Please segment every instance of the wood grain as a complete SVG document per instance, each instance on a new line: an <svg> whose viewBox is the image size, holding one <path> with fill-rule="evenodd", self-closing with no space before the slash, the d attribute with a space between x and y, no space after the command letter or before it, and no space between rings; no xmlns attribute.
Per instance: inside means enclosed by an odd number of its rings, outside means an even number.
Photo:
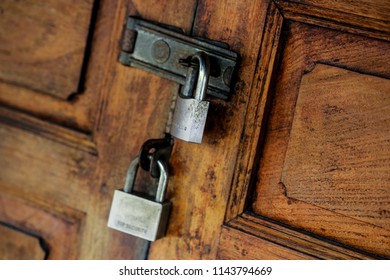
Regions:
<svg viewBox="0 0 390 280"><path fill-rule="evenodd" d="M41 246L39 238L27 234L12 228L8 227L4 225L0 224L0 259L5 260L43 260L45 257L45 252Z"/></svg>
<svg viewBox="0 0 390 280"><path fill-rule="evenodd" d="M116 21L111 35L109 61L105 68L104 83L102 90L99 120L96 129L96 138L99 154L99 163L95 172L96 184L96 203L88 211L92 218L90 226L86 228L86 238L83 245L87 248L93 248L93 250L84 252L83 258L126 259L141 259L146 258L148 247L148 242L111 229L107 228L107 220L114 190L122 188L128 167L133 158L137 155L142 144L148 139L162 137L167 123L173 97L178 91L178 84L162 79L149 73L134 68L126 67L117 62L119 47L118 41L122 34L127 15L137 16L150 20L160 19L162 23L172 23L188 32L191 28L195 5L195 1L136 1L119 1L115 15L111 15ZM145 190L151 189L150 182L141 183L139 187ZM104 233L98 236L95 234L97 229ZM170 184L170 193L174 187ZM179 16L177 10L181 11Z"/></svg>
<svg viewBox="0 0 390 280"><path fill-rule="evenodd" d="M5 223L19 229L32 235L41 237L44 243L47 259L75 259L79 258L85 214L70 208L63 205L55 204L50 201L44 201L40 200L35 195L28 201L13 196L17 192L11 191L12 195L2 193L0 196L0 220ZM41 252L38 256L42 256ZM3 190L3 185L0 186Z"/></svg>
<svg viewBox="0 0 390 280"><path fill-rule="evenodd" d="M326 27L332 27L341 30L352 32L357 32L384 39L389 40L390 36L390 22L389 18L390 10L388 0L348 0L342 1L324 0L295 0L287 1L275 0L278 6L286 19L290 19L302 22L311 23Z"/></svg>
<svg viewBox="0 0 390 280"><path fill-rule="evenodd" d="M100 1L94 25L92 46L86 74L85 92L65 101L46 95L33 94L28 90L14 85L0 84L0 100L7 108L3 108L0 129L0 187L2 195L8 197L3 204L8 206L0 219L27 232L38 233L50 244L49 258L76 259L141 259L146 257L148 243L140 239L112 230L106 226L114 189L122 188L129 163L137 154L141 144L149 138L161 137L165 129L172 98L178 91L178 85L142 71L121 65L118 61L119 46L127 15L134 15L151 20L160 20L164 23L175 24L188 32L191 28L196 1L156 1L150 10L150 2L140 1ZM20 219L9 214L12 207L19 209ZM38 217L29 223L24 222L29 213ZM9 201L19 200L17 205ZM176 15L179 9L183 15ZM28 114L17 112L25 110Z"/></svg>
<svg viewBox="0 0 390 280"><path fill-rule="evenodd" d="M256 213L281 221L368 251L368 252L388 257L390 249L387 212L389 200L388 196L387 161L386 156L388 149L384 134L388 134L381 123L387 118L388 110L386 103L388 92L387 80L390 76L386 64L389 60L387 42L332 30L295 23L289 23L285 28L286 45L283 51L281 64L276 81L274 100L269 118L264 147L261 152L260 170L258 176L255 200L253 206ZM308 152L307 161L295 161L303 155L295 152L286 167L286 157L290 155L287 149L290 142L306 138L298 131L294 131L293 121L297 108L297 102L304 74L316 68L316 63L323 63L345 69L352 69L360 74L348 74L352 80L358 75L360 81L353 84L349 79L333 81L332 76L323 79L319 89L313 89L313 97L322 92L321 98L315 98L305 106L305 126L319 122L317 129L322 129L328 138L332 129L321 121L321 117L316 118L321 110L318 106L326 95L330 97L321 105L332 109L332 102L339 102L340 107L351 106L355 112L349 114L342 124L336 125L336 119L332 123L334 135L338 135L337 145L349 141L351 149L363 149L354 162L364 162L366 157L372 157L375 163L368 168L362 169L357 177L349 176L344 171L339 174L340 180L327 189L328 194L323 199L319 194L324 192L323 187L319 193L313 191L312 184L300 184L301 180L308 180L321 182L321 178L334 175L316 172L315 161L324 164L332 160L335 150L329 150L320 155L314 152L310 154L310 148L306 145L302 146L303 151ZM360 135L361 144L352 140L342 140L353 131L357 124L362 125L362 134L364 122L373 129L380 139L367 141L367 135ZM348 160L349 149L339 149L339 163L347 170L356 169L356 164ZM283 173L283 169L298 170L303 166L308 166L306 176L296 172L291 176ZM343 185L348 178L353 189L354 199L348 200L348 188ZM299 200L303 198L303 192L312 194L312 199L306 203ZM377 114L369 113L371 109L377 112L370 104L378 104L380 99L381 106ZM292 193L290 198L289 185L283 180L286 176L290 182L299 183L291 188ZM359 185L359 179L369 173L366 181L370 186ZM353 107L357 100L363 97L361 105ZM366 93L360 94L358 88L363 85ZM339 101L332 101L329 94L334 94ZM376 177L382 171L380 181L376 183ZM333 201L332 205L326 202L331 196ZM294 199L293 193L298 194L299 199ZM324 137L324 141L319 147L327 144ZM369 92L373 94L367 102ZM379 95L374 94L379 91Z"/></svg>
<svg viewBox="0 0 390 280"><path fill-rule="evenodd" d="M97 149L96 144L91 136L84 133L59 126L55 124L38 119L27 114L0 106L0 122L20 128L26 131L28 131L45 138L61 143L66 146L72 147L85 152L89 153L93 155L97 155Z"/></svg>
<svg viewBox="0 0 390 280"><path fill-rule="evenodd" d="M258 258L263 258L262 245L260 245L266 241L273 244L270 248L274 247L272 252L263 252L266 254L270 254L277 256L281 259L300 258L321 259L369 259L376 258L376 255L371 255L328 239L328 240L320 236L316 236L304 231L300 231L287 225L278 222L274 220L270 220L264 217L260 217L248 212L241 215L228 223L229 227L236 230L232 232L242 231L253 236L247 238L252 240L251 245L246 250L252 250L259 253ZM221 233L221 240L225 239L229 240L231 237L223 235L230 235L230 232L226 231ZM290 250L295 252L287 252Z"/></svg>
<svg viewBox="0 0 390 280"><path fill-rule="evenodd" d="M301 180L308 183L308 176L297 178L294 167L299 160L300 150L287 151L290 138L296 148L302 139L294 138L293 132L303 130L299 123L306 124L321 113L315 110L306 118L293 119L297 110L309 110L314 101L321 101L318 106L329 101L308 94L302 101L299 97L303 90L312 93L314 85L321 86L317 94L329 96L326 85L330 83L335 88L361 80L349 80L353 74L370 77L369 85L382 87L390 77L389 67L387 8L379 5L366 11L361 1L347 1L347 6L329 6L330 1L246 1L176 0L172 1L142 0L94 1L86 58L84 88L79 94L59 98L54 94L43 94L15 83L0 82L0 221L40 238L48 244L49 259L142 259L148 255L148 259L212 259L216 258L277 259L356 259L387 257L388 213L378 214L378 204L388 204L386 188L377 187L386 195L370 201L360 192L347 191L346 204L338 197L332 201L322 200L299 185ZM166 237L150 245L140 239L109 229L106 224L114 190L122 187L128 166L145 140L162 136L167 125L174 97L178 91L178 85L140 70L123 66L117 62L123 28L128 15L174 25L189 34L225 42L242 56L232 99L227 102L212 99L203 144L196 145L177 140L171 160L171 172L167 198L174 203ZM368 115L365 109L385 118L385 110L376 111L374 106L380 97L355 106L352 98L362 92L342 97L347 102L336 105ZM318 63L334 70L331 77L318 74ZM383 123L369 122L379 136L384 137ZM363 134L365 151L371 151L370 145L378 146L379 139L369 143ZM153 189L151 182L139 182L138 188L149 191ZM368 175L362 180L380 182L375 172ZM347 124L334 125L337 119L333 114L334 121L326 124L335 129ZM281 173L289 183L280 182ZM318 187L319 191L330 194L329 190ZM371 91L365 90L361 95L367 97ZM323 139L329 136L316 130ZM284 163L286 154L290 162ZM309 161L317 162L315 156Z"/></svg>
<svg viewBox="0 0 390 280"><path fill-rule="evenodd" d="M52 95L40 93L40 92L13 84L5 83L0 83L0 103L5 107L24 112L37 118L89 134L93 132L96 121L96 117L98 110L99 98L103 80L103 73L107 70L101 65L106 65L109 58L109 40L115 20L112 16L115 12L117 3L116 1L94 1L91 23L89 31L89 47L87 45L84 68L85 72L83 76L80 90L77 95L72 95L67 99L58 98Z"/></svg>
<svg viewBox="0 0 390 280"><path fill-rule="evenodd" d="M6 0L1 2L0 7L1 14L0 21L0 79L9 83L36 90L65 100L72 94L78 92L81 76L82 67L86 50L93 0L75 1L59 1L49 0L44 2L28 1L21 2Z"/></svg>
<svg viewBox="0 0 390 280"><path fill-rule="evenodd" d="M269 241L235 229L230 227L223 227L221 235L217 257L219 259L225 259L236 260L240 259L249 260L270 260L293 259L298 260L313 259L313 257L291 249L287 247L283 247L278 244Z"/></svg>
<svg viewBox="0 0 390 280"><path fill-rule="evenodd" d="M286 188L287 196L387 229L390 229L390 160L390 118L390 80L357 73L334 67L318 64L311 72L303 76L298 97L281 179Z"/></svg>
<svg viewBox="0 0 390 280"><path fill-rule="evenodd" d="M168 230L167 237L152 244L149 255L149 259L214 259L217 255L219 236L225 213L237 152L241 132L245 117L245 110L256 64L267 5L267 1L233 1L227 2L205 1L199 1L195 19L193 36L198 36L220 41L229 44L232 49L240 54L241 60L236 87L231 99L227 102L215 100L211 101L209 112L202 144L196 145L177 140L171 159L173 175L170 185L173 189L171 197L173 208Z"/></svg>
<svg viewBox="0 0 390 280"><path fill-rule="evenodd" d="M224 226L221 233L218 255L217 257L223 259L323 259L371 259L375 257L344 246L340 243L332 242L312 235L308 235L307 232L300 232L295 229L265 218L252 215L248 213L244 213Z"/></svg>

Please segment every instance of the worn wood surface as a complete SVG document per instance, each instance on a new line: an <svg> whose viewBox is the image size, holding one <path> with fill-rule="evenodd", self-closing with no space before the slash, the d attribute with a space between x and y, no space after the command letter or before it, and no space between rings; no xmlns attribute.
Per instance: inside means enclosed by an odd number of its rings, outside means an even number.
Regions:
<svg viewBox="0 0 390 280"><path fill-rule="evenodd" d="M328 24L333 24L330 22L336 22L339 26L339 28L344 28L349 25L353 25L360 28L364 33L363 29L368 28L377 31L376 36L390 36L390 22L389 18L390 10L389 2L386 0L345 0L341 1L325 0L294 0L290 1L276 0L275 1L282 11L286 18L292 17L298 19L302 19L308 16L314 17L318 21L328 21Z"/></svg>
<svg viewBox="0 0 390 280"><path fill-rule="evenodd" d="M44 2L30 1L21 2L5 0L0 2L0 79L9 83L28 88L66 100L70 95L78 92L84 57L86 50L88 33L90 29L90 21L92 12L93 0L75 1L59 1L49 0Z"/></svg>
<svg viewBox="0 0 390 280"><path fill-rule="evenodd" d="M308 234L304 232L299 232L294 229L275 222L247 214L243 214L242 216L231 221L228 226L224 226L221 233L220 241L217 258L220 259L369 259L376 258L349 248L344 248L342 244L330 243L317 237Z"/></svg>
<svg viewBox="0 0 390 280"><path fill-rule="evenodd" d="M0 224L0 259L5 260L43 260L45 257L45 252L41 246L38 238L24 233L15 229L8 227L4 225Z"/></svg>
<svg viewBox="0 0 390 280"><path fill-rule="evenodd" d="M257 216L252 213L245 213L228 223L229 227L234 229L233 234L239 230L242 232L251 233L252 236L250 244L246 249L243 245L241 248L253 253L253 258L258 259L266 259L269 257L283 259L310 258L308 259L371 259L377 257L374 255L368 255L367 253L359 251L351 247L347 248L341 243L331 242L320 236L311 235L304 231L299 231L295 228L289 226L266 218ZM227 253L226 247L230 247L226 244L222 243L224 239L228 240L231 238L235 239L238 237L230 236L229 232L224 230L221 235L220 252L225 251L224 255L229 258L232 255L239 253L240 250L231 249L231 254ZM262 244L265 240L273 245L267 244L268 250L262 251Z"/></svg>
<svg viewBox="0 0 390 280"><path fill-rule="evenodd" d="M230 227L223 227L221 233L221 237L218 249L217 259L223 259L236 260L240 259L253 260L275 260L286 259L305 260L313 259L313 257L280 245L264 239L261 239L252 235ZM256 244L256 246L252 245Z"/></svg>
<svg viewBox="0 0 390 280"><path fill-rule="evenodd" d="M122 66L117 61L123 26L128 15L135 15L144 18L178 26L189 32L196 2L186 1L155 2L152 10L148 1L100 1L95 20L90 55L85 76L85 91L70 100L61 101L48 95L39 94L28 89L0 82L0 101L3 105L0 111L0 189L2 194L0 220L43 239L49 246L48 259L137 259L146 257L147 242L107 228L108 215L114 190L122 188L129 163L137 154L141 144L149 138L163 136L173 96L179 90L177 85L142 71ZM184 12L182 17L177 16L178 11ZM27 219L31 214L35 217Z"/></svg>
<svg viewBox="0 0 390 280"><path fill-rule="evenodd" d="M266 2L260 1L233 1L229 2L199 1L196 16L193 35L221 41L229 44L232 50L237 51L241 57L241 63L235 90L230 101L226 102L215 100L211 102L202 145L190 144L179 140L175 142L175 147L171 159L173 175L170 185L173 189L172 196L173 209L167 233L167 237L152 244L149 255L149 259L215 259L217 254L220 230L222 225L229 194L232 172L234 168L241 131L243 125L249 92L256 64L259 48L266 9ZM226 15L236 15L231 17Z"/></svg>
<svg viewBox="0 0 390 280"><path fill-rule="evenodd" d="M256 187L256 194L253 206L255 213L260 214L367 251L382 256L389 256L390 250L388 210L389 210L389 192L388 163L389 153L387 124L389 112L388 96L389 60L389 43L361 36L315 27L293 22L286 25L284 32L286 42L281 54L281 63L276 80L274 98L269 119L265 143L261 151L260 167ZM318 62L334 66L317 66ZM344 69L354 69L355 73Z"/></svg>
<svg viewBox="0 0 390 280"><path fill-rule="evenodd" d="M120 5L115 17L123 20L117 22L112 35L112 48L110 64L106 67L107 73L101 101L102 114L96 132L96 137L98 145L100 163L96 173L100 190L99 195L99 206L91 210L91 214L94 218L93 225L102 228L107 234L97 241L112 249L104 254L106 258L122 259L131 258L145 258L148 242L110 229L106 228L108 214L114 190L122 188L127 170L132 159L137 155L142 144L148 139L162 137L166 127L170 110L172 98L178 92L178 85L174 83L137 69L125 67L116 61L118 53L117 43L122 33L124 21L127 15L136 15L149 20L157 20L156 16L164 23L176 24L187 32L191 29L193 11L196 2L186 1L172 1L168 3L156 0L153 5L153 9L149 9L151 3L143 1L131 1L127 6ZM93 246L97 240L88 239L86 246ZM177 15L177 9L182 10L184 14L179 19ZM150 185L138 186L141 188L150 189ZM90 227L91 235L94 234L95 229ZM175 187L170 183L169 192Z"/></svg>
<svg viewBox="0 0 390 280"><path fill-rule="evenodd" d="M98 111L99 97L103 79L102 79L105 68L101 65L106 65L108 57L109 45L113 24L115 20L111 15L115 12L117 1L93 1L94 5L93 10L90 10L91 25L88 21L88 34L89 38L83 38L87 45L84 49L85 55L83 58L83 69L73 70L72 75L78 75L80 80L76 85L80 87L78 91L70 92L68 98L61 98L19 85L9 83L5 81L0 82L0 104L5 107L14 109L44 120L53 123L87 133L92 135L96 121L96 116ZM35 25L31 24L31 26L25 26L27 34L30 27L32 30ZM51 81L50 73L43 78L47 81ZM61 41L63 37L62 32L55 40ZM23 2L18 2L12 5L23 5ZM21 79L28 74L20 73ZM55 52L59 48L54 48L51 52ZM49 55L48 62L52 60ZM5 69L8 69L5 63ZM77 49L78 52L82 51Z"/></svg>
<svg viewBox="0 0 390 280"><path fill-rule="evenodd" d="M21 197L28 197L19 190L15 188L11 189L8 186L0 185L2 192L0 196L0 218L2 222L22 231L30 234L42 240L40 244L44 246L46 259L76 259L80 258L80 254L83 236L82 234L85 221L85 213L56 202L58 201L43 200L38 196L34 194L30 195L28 200Z"/></svg>
<svg viewBox="0 0 390 280"><path fill-rule="evenodd" d="M368 110L377 118L369 120L374 130L365 126L360 128L381 137L369 142L368 135L356 135L367 155L376 156L375 150L382 138L386 140L385 122L386 107L375 107L381 98L386 98L382 90L389 78L388 67L388 12L379 0L365 12L359 2L347 1L347 9L315 1L210 1L103 0L94 2L86 56L82 91L67 98L60 98L6 82L0 82L0 221L39 238L46 244L49 259L138 259L147 257L151 259L194 259L237 258L303 259L312 258L338 259L373 258L387 255L388 229L388 189L382 186L386 166L380 164L363 178L370 186L370 195L376 187L383 195L372 200L365 190L354 185L353 176L344 177L340 173L335 182L348 181L349 189L338 189L338 197L333 199L330 188L317 186L330 199L322 199L300 185L311 184L309 176L299 177L299 170L294 168L300 161L300 135L306 134L304 125L320 118L321 112L310 107L313 97L319 106L327 103L332 92L342 83L338 106L355 111L350 117L368 116ZM241 57L235 88L230 101L212 100L202 146L176 140L171 160L171 174L167 196L173 204L166 237L150 245L142 240L108 228L106 224L114 190L122 187L129 163L137 154L142 143L148 139L163 136L172 108L172 99L178 91L178 85L137 69L125 67L117 62L122 33L128 14L182 28L185 33L228 43ZM355 75L369 78L365 85L380 88L381 96L355 106L353 97L360 94L367 97L372 91L357 91L347 95L344 89ZM337 118L320 129L335 129L334 135L339 140L342 136L335 131L349 125L347 121L336 127ZM138 189L151 190L151 183L139 182ZM317 140L329 137L317 127ZM311 93L317 85L321 86L316 99ZM288 184L278 184L282 173ZM366 244L362 244L361 232L367 235ZM289 151L290 130L294 149ZM277 161L288 154L287 163ZM295 110L303 112L294 121ZM310 154L312 164L319 159ZM307 91L306 97L298 99L299 95ZM304 112L313 110L306 119ZM313 171L309 165L304 172ZM382 239L382 249L377 247Z"/></svg>
<svg viewBox="0 0 390 280"><path fill-rule="evenodd" d="M387 211L386 207L390 200L390 146L390 80L369 75L365 75L335 67L317 64L313 71L303 76L301 83L281 178L289 197L315 205L389 230L390 226L390 215Z"/></svg>
<svg viewBox="0 0 390 280"><path fill-rule="evenodd" d="M301 252L309 248L314 251L304 251L310 255L320 258L377 258L377 254L383 254L388 248L386 239L388 234L387 230L372 227L369 223L361 223L354 228L362 232L370 232L372 238L376 239L376 248L369 254L362 252L357 253L356 249L346 248L341 241L338 247L332 247L329 243L323 246L316 242L300 243L297 247L293 239L302 240L300 234L296 229L290 232L288 227L278 228L275 223L271 228L276 226L278 233L269 230L270 224L262 226L264 222L258 214L295 226L300 223L300 229L307 229L304 225L311 222L308 215L320 209L301 206L290 207L296 200L290 199L282 204L278 197L285 194L281 188L273 186L263 174L283 167L283 163L277 163L276 158L284 159L284 151L280 139L288 143L288 138L283 138L281 134L276 137L275 130L288 133L289 129L285 121L288 116L293 117L296 99L301 79L304 74L313 70L317 63L323 63L369 75L373 78L380 77L383 83L387 83L388 75L388 43L365 37L388 39L387 30L388 24L375 30L374 25L367 29L358 24L354 27L351 23L358 12L344 13L342 21L334 9L331 13L305 5L298 5L285 1L276 1L277 5L270 4L263 36L261 54L253 81L246 119L232 185L232 190L225 219L227 226L277 243ZM371 244L366 246L366 250L372 244L372 240L360 237L346 230L346 219L350 226L357 222L333 212L333 223L324 222L322 227L336 231L344 226L344 233L339 235ZM221 257L227 258L240 256L240 250L248 248L239 246L229 253L226 247L237 245L235 232L223 229L220 244ZM384 201L375 199L359 211L368 217L373 205L386 208L389 202L385 197ZM327 214L320 211L318 217L319 224L328 218ZM271 134L275 145L267 150L267 142ZM264 241L253 237L251 245L255 247ZM287 103L292 107L276 107L278 102ZM281 172L277 172L274 177L276 185L281 177ZM386 170L386 166L379 162L376 170ZM281 233L286 233L290 237L280 239L276 238ZM281 88L285 94L279 101L277 95ZM325 84L328 80L324 80L320 91L327 92ZM308 22L307 30L297 22ZM242 213L246 211L256 211L254 216ZM375 221L388 225L383 217ZM296 173L295 180L305 179ZM382 94L388 93L385 87L381 87ZM310 197L322 200L312 192ZM381 193L388 191L388 186L384 186ZM374 20L375 26L379 25L380 20ZM361 194L359 198L370 199ZM276 117L275 123L268 120ZM336 17L338 21L331 21L332 17ZM284 248L274 249L283 252ZM375 238L374 232L381 236ZM386 175L379 180L385 181ZM323 234L317 231L319 238ZM334 236L324 235L329 237L335 240ZM379 245L379 239L385 242ZM283 26L283 31L279 37L280 31ZM329 27L341 32L332 31ZM310 114L306 119L310 121ZM290 219L291 214L296 216ZM260 173L256 174L259 167ZM384 106L381 111L386 110ZM252 208L252 198L254 203Z"/></svg>

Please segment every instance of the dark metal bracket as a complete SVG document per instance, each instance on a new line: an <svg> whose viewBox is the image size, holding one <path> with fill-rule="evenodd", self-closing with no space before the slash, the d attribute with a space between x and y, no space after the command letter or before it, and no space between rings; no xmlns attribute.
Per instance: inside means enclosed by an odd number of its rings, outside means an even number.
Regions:
<svg viewBox="0 0 390 280"><path fill-rule="evenodd" d="M122 48L119 59L122 64L138 68L168 79L183 85L185 84L188 67L186 63L196 52L203 52L207 53L210 59L211 70L207 92L208 95L223 99L229 99L233 73L237 63L238 57L237 53L229 50L227 45L222 43L190 37L174 30L170 26L169 28L142 20L137 18L129 17L127 23Z"/></svg>

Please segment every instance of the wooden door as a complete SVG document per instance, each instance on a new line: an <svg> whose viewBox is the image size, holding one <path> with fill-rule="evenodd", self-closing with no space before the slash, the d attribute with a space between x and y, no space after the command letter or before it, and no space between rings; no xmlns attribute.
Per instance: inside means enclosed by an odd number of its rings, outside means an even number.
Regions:
<svg viewBox="0 0 390 280"><path fill-rule="evenodd" d="M333 1L300 0L288 1L214 1L210 0L188 1L104 1L27 1L21 5L13 1L1 1L0 11L0 258L55 259L126 259L131 258L168 259L237 259L390 258L390 152L389 148L390 126L390 56L390 6L387 0ZM182 28L187 34L225 42L242 57L230 101L212 99L203 142L198 145L177 140L172 154L168 196L173 206L166 237L151 244L107 228L106 224L113 191L123 185L127 167L145 139L161 137L169 124L172 104L179 85L139 70L123 66L117 62L123 29L128 14ZM138 188L148 188L148 183L140 181Z"/></svg>

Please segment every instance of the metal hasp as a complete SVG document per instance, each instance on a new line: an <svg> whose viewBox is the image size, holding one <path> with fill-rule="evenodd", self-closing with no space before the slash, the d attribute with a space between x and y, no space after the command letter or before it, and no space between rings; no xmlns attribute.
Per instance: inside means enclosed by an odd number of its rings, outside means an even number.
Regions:
<svg viewBox="0 0 390 280"><path fill-rule="evenodd" d="M188 68L185 62L197 53L202 52L206 53L210 59L210 76L206 94L222 99L228 99L230 94L232 75L237 64L238 56L235 52L228 50L228 46L222 43L202 40L193 38L172 30L172 28L166 28L137 18L129 17L127 22L122 49L119 60L124 65L136 67L176 82L182 85L185 85Z"/></svg>

